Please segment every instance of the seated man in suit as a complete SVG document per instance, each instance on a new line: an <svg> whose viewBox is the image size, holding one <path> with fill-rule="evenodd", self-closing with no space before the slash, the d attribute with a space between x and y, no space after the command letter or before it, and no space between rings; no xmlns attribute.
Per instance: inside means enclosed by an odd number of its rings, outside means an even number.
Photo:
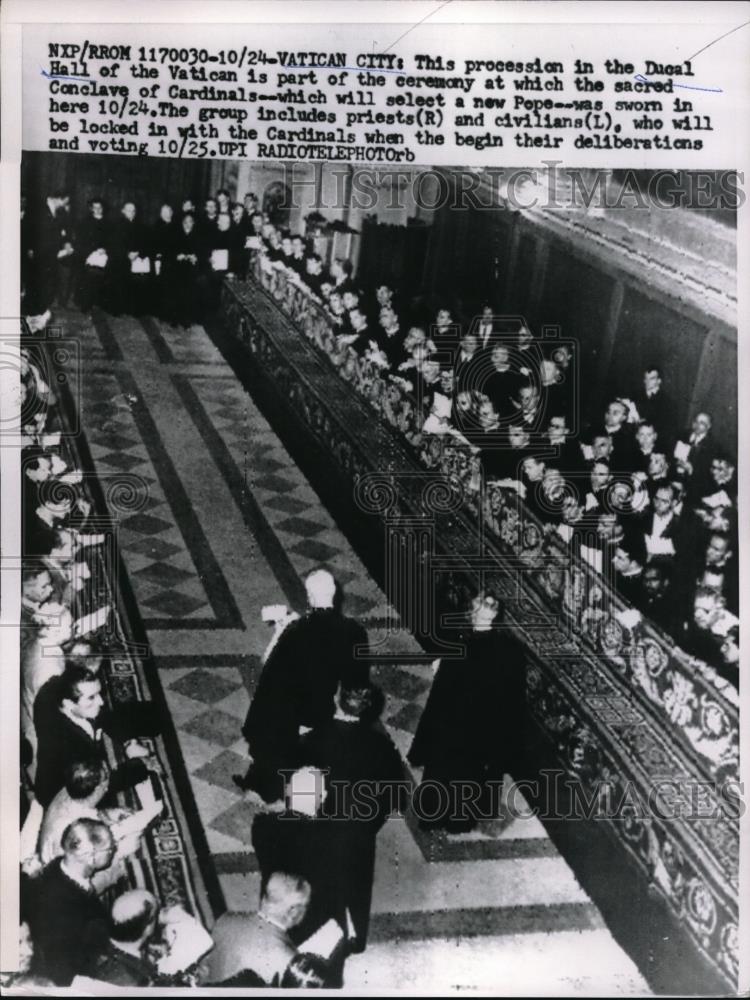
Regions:
<svg viewBox="0 0 750 1000"><path fill-rule="evenodd" d="M702 557L697 567L697 585L712 586L724 597L727 606L731 612L737 614L739 610L739 581L737 561L734 554L731 539L727 534L715 532L711 534Z"/></svg>
<svg viewBox="0 0 750 1000"><path fill-rule="evenodd" d="M722 663L717 669L720 675L739 689L739 662L740 658L739 643L739 626L732 626L724 637L720 649Z"/></svg>
<svg viewBox="0 0 750 1000"><path fill-rule="evenodd" d="M63 856L51 862L29 888L30 926L34 943L34 969L60 986L68 986L77 974L87 974L107 944L107 911L94 890L92 882L93 875L110 867L116 849L112 834L106 825L93 819L83 818L69 824L62 837Z"/></svg>
<svg viewBox="0 0 750 1000"><path fill-rule="evenodd" d="M152 938L156 929L159 910L159 904L151 892L141 889L134 889L122 893L112 904L108 922L109 938L103 951L97 958L92 969L92 977L115 986L141 988L151 986L157 975L157 968L144 957L145 946Z"/></svg>
<svg viewBox="0 0 750 1000"><path fill-rule="evenodd" d="M658 488L654 494L651 506L641 516L641 527L648 560L656 556L674 559L679 550L682 535L680 521L675 512L676 497L674 487L668 483Z"/></svg>
<svg viewBox="0 0 750 1000"><path fill-rule="evenodd" d="M712 433L712 419L710 414L702 412L696 415L689 430L684 431L679 437L674 452L678 477L685 483L690 501L696 501L712 491L711 467L716 448Z"/></svg>
<svg viewBox="0 0 750 1000"><path fill-rule="evenodd" d="M622 400L616 399L609 404L605 414L603 432L612 440L611 467L618 472L625 471L629 472L634 470L634 456L635 446L632 428L628 423L628 407Z"/></svg>
<svg viewBox="0 0 750 1000"><path fill-rule="evenodd" d="M64 788L60 790L45 810L39 835L37 851L43 865L47 864L62 854L62 837L70 823L81 818L89 818L106 822L106 818L99 813L98 804L108 791L110 774L108 765L97 757L75 762L68 769Z"/></svg>
<svg viewBox="0 0 750 1000"><path fill-rule="evenodd" d="M565 416L552 413L546 435L549 444L555 449L556 455L548 460L548 464L557 468L565 475L577 480L585 470L584 460L579 442L570 438L570 431Z"/></svg>
<svg viewBox="0 0 750 1000"><path fill-rule="evenodd" d="M699 587L695 594L692 612L692 621L686 623L679 644L686 652L719 669L723 666L721 647L725 638L731 629L739 626L739 619L726 610L723 598L713 588Z"/></svg>
<svg viewBox="0 0 750 1000"><path fill-rule="evenodd" d="M647 618L673 638L678 635L680 624L679 604L673 587L670 561L662 558L653 558L643 571L639 590L632 601Z"/></svg>
<svg viewBox="0 0 750 1000"><path fill-rule="evenodd" d="M479 388L480 384L479 376L483 366L481 356L478 350L479 342L475 333L471 330L464 333L461 339L460 348L456 355L454 369L456 392L468 391Z"/></svg>
<svg viewBox="0 0 750 1000"><path fill-rule="evenodd" d="M309 907L311 892L310 884L300 876L279 871L271 872L262 888L258 914L224 913L219 917L211 932L215 945L207 959L208 973L205 985L220 986L241 973L251 970L268 986L277 985L287 966L297 952L288 932L301 923Z"/></svg>
<svg viewBox="0 0 750 1000"><path fill-rule="evenodd" d="M509 359L509 348L507 343L497 342L492 344L490 357L491 363L491 371L486 372L486 365L482 370L483 379L481 389L489 397L501 419L508 419L515 414L516 408L513 404L513 400L516 396L520 387L519 376L514 370Z"/></svg>
<svg viewBox="0 0 750 1000"><path fill-rule="evenodd" d="M40 564L25 566L22 572L21 619L22 628L28 627L30 632L34 626L36 615L51 596L54 589L50 572L45 566Z"/></svg>
<svg viewBox="0 0 750 1000"><path fill-rule="evenodd" d="M642 422L638 425L635 436L636 444L633 453L633 462L632 471L647 475L652 455L657 452L657 442L658 434L653 424Z"/></svg>
<svg viewBox="0 0 750 1000"><path fill-rule="evenodd" d="M106 750L98 720L104 704L100 680L85 667L75 666L63 674L60 685L58 711L45 728L37 730L38 744L38 759L35 783L36 796L41 805L46 807L65 784L67 769L77 761L95 758L106 761ZM111 795L146 779L148 772L142 760L130 758L111 773L109 788Z"/></svg>
<svg viewBox="0 0 750 1000"><path fill-rule="evenodd" d="M479 341L479 346L480 350L487 352L491 351L495 345L498 336L500 332L499 324L494 320L494 311L491 305L484 305L475 331Z"/></svg>

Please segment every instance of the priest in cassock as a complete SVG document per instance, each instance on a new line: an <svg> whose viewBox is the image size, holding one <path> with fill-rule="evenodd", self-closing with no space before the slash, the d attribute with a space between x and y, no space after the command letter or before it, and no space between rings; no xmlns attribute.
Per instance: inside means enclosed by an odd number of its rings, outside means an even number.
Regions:
<svg viewBox="0 0 750 1000"><path fill-rule="evenodd" d="M308 610L304 617L291 621L281 633L276 643L268 654L242 730L249 746L252 762L246 776L234 776L235 784L244 789L252 789L269 802L281 797L283 785L279 772L294 766L301 729L313 729L329 722L334 716L334 697L338 687L353 688L366 686L369 680L369 664L367 658L367 632L361 625L343 615L336 605L337 585L331 573L322 569L311 572L305 580Z"/></svg>
<svg viewBox="0 0 750 1000"><path fill-rule="evenodd" d="M337 694L335 715L328 723L303 735L300 741L299 763L321 769L326 774L329 793L320 810L321 815L348 827L346 833L347 863L346 867L347 901L355 938L349 943L352 951L362 951L366 946L374 872L376 836L391 812L404 812L406 784L404 768L397 749L378 721L384 702L382 691L371 686L359 689L341 688Z"/></svg>
<svg viewBox="0 0 750 1000"><path fill-rule="evenodd" d="M479 819L491 819L499 813L499 795L504 774L516 774L523 749L525 662L523 648L507 629L501 630L494 624L500 608L495 597L479 594L471 606L471 630L463 637L465 648L463 657L440 660L408 757L413 766L424 766L422 783L413 796L421 827L457 833L473 829Z"/></svg>
<svg viewBox="0 0 750 1000"><path fill-rule="evenodd" d="M203 251L203 243L196 228L194 215L187 213L182 217L172 251L163 260L164 276L166 316L174 325L189 326L201 319L201 299Z"/></svg>
<svg viewBox="0 0 750 1000"><path fill-rule="evenodd" d="M178 229L174 217L174 210L169 202L165 202L160 206L159 215L152 228L150 236L150 247L154 289L153 304L155 315L162 317L166 315L168 309L167 296L167 280L168 262L174 255Z"/></svg>
<svg viewBox="0 0 750 1000"><path fill-rule="evenodd" d="M151 276L151 263L149 255L149 239L147 230L138 217L135 203L127 200L121 208L121 216L116 225L113 236L112 289L111 307L115 313L124 313L135 316L144 315L150 311Z"/></svg>
<svg viewBox="0 0 750 1000"><path fill-rule="evenodd" d="M79 226L77 243L78 249L78 287L77 296L79 307L86 313L95 306L107 310L111 267L112 238L111 227L105 217L104 205L101 198L95 197L89 201L89 215Z"/></svg>

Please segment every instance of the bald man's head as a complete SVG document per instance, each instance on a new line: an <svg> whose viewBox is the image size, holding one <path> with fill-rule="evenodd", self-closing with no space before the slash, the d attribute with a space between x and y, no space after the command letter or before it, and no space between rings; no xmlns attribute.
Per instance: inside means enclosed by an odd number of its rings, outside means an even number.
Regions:
<svg viewBox="0 0 750 1000"><path fill-rule="evenodd" d="M150 937L155 925L159 905L154 895L146 890L138 889L125 892L115 900L110 911L109 924L110 938L116 942L140 943Z"/></svg>
<svg viewBox="0 0 750 1000"><path fill-rule="evenodd" d="M97 820L83 818L70 823L63 833L61 843L66 862L78 866L91 874L105 869L110 866L116 847L111 831L107 825Z"/></svg>
<svg viewBox="0 0 750 1000"><path fill-rule="evenodd" d="M309 883L300 876L283 872L274 872L270 876L261 896L260 913L289 930L299 924L305 915L311 898L311 888Z"/></svg>
<svg viewBox="0 0 750 1000"><path fill-rule="evenodd" d="M329 608L333 606L336 589L336 582L333 576L329 571L323 569L314 571L308 575L305 581L305 586L308 603L311 608Z"/></svg>

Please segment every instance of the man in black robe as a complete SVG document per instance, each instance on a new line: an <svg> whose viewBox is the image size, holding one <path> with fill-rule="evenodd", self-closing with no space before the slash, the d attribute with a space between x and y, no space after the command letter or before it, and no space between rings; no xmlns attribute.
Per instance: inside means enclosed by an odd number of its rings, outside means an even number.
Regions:
<svg viewBox="0 0 750 1000"><path fill-rule="evenodd" d="M85 312L95 307L107 309L111 264L112 240L110 226L105 218L104 205L101 198L96 197L89 200L89 216L79 225L77 237L78 263L78 285L77 298L80 309Z"/></svg>
<svg viewBox="0 0 750 1000"><path fill-rule="evenodd" d="M69 195L60 189L47 197L45 203L32 216L29 228L32 242L33 303L25 304L27 314L41 314L55 303L65 306L70 290L70 275L74 253L69 212Z"/></svg>
<svg viewBox="0 0 750 1000"><path fill-rule="evenodd" d="M147 312L150 305L151 279L151 270L148 235L145 228L137 217L137 210L133 201L127 201L122 205L121 214L113 235L112 298L112 307L114 312L138 316Z"/></svg>
<svg viewBox="0 0 750 1000"><path fill-rule="evenodd" d="M153 286L152 307L155 315L162 317L166 316L169 308L167 300L168 288L168 275L169 263L174 255L177 236L177 226L174 219L174 211L170 203L165 202L161 205L158 218L151 228L149 241L153 278Z"/></svg>
<svg viewBox="0 0 750 1000"><path fill-rule="evenodd" d="M499 630L494 624L499 610L498 603L493 597L479 595L472 604L472 629L465 637L465 653L461 658L441 660L408 756L414 766L424 766L422 783L414 794L414 807L422 828L461 832L472 829L480 819L491 819L499 813L499 796L504 774L516 775L522 758L525 703L525 655L522 645L506 630Z"/></svg>
<svg viewBox="0 0 750 1000"><path fill-rule="evenodd" d="M308 613L287 626L268 655L242 730L254 761L245 777L236 776L235 781L240 787L254 789L267 801L279 799L282 789L278 772L294 765L300 727L314 728L330 721L334 714L334 696L340 684L346 687L362 687L368 683L367 632L361 625L343 615L336 607L336 581L327 570L315 570L305 580L308 603Z"/></svg>
<svg viewBox="0 0 750 1000"><path fill-rule="evenodd" d="M200 321L202 314L202 297L204 253L204 246L192 214L186 213L182 218L176 235L173 250L165 259L165 318L176 325L187 326Z"/></svg>
<svg viewBox="0 0 750 1000"><path fill-rule="evenodd" d="M301 764L312 765L327 774L328 795L320 810L321 815L347 825L351 860L348 870L347 901L356 940L350 944L351 950L362 951L366 946L374 872L376 836L390 813L404 811L407 783L403 764L395 746L385 731L376 725L384 700L379 688L368 687L361 689L341 689L337 695L335 716L330 722L307 733L300 740L299 760Z"/></svg>

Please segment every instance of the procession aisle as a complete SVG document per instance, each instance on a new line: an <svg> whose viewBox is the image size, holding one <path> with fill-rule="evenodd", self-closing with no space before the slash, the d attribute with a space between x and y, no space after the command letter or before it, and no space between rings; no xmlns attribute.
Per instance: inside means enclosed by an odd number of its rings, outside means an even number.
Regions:
<svg viewBox="0 0 750 1000"><path fill-rule="evenodd" d="M317 566L328 566L344 588L346 613L364 622L372 639L387 639L387 651L395 656L421 652L410 635L384 633L384 622L398 617L319 499L202 327L175 330L158 320L62 312L65 334L78 340L85 363L78 387L82 423L99 477L124 472L145 482L147 500L136 509L121 511L120 551L146 630L211 856L202 863L214 865L229 909L255 911L260 878L249 837L255 808L236 790L231 777L246 767L246 747L240 733L269 633L259 616L262 605L284 603L302 610L304 573ZM451 838L416 835L404 819L390 819L378 839L370 946L347 965L347 986L435 990L449 983L466 988L531 991L529 973L534 968L533 992L642 994L648 989L634 965L609 934L600 915L536 819L516 819L507 826ZM383 721L403 756L407 750L429 689L432 672L426 659L379 666L375 677L387 695Z"/></svg>

